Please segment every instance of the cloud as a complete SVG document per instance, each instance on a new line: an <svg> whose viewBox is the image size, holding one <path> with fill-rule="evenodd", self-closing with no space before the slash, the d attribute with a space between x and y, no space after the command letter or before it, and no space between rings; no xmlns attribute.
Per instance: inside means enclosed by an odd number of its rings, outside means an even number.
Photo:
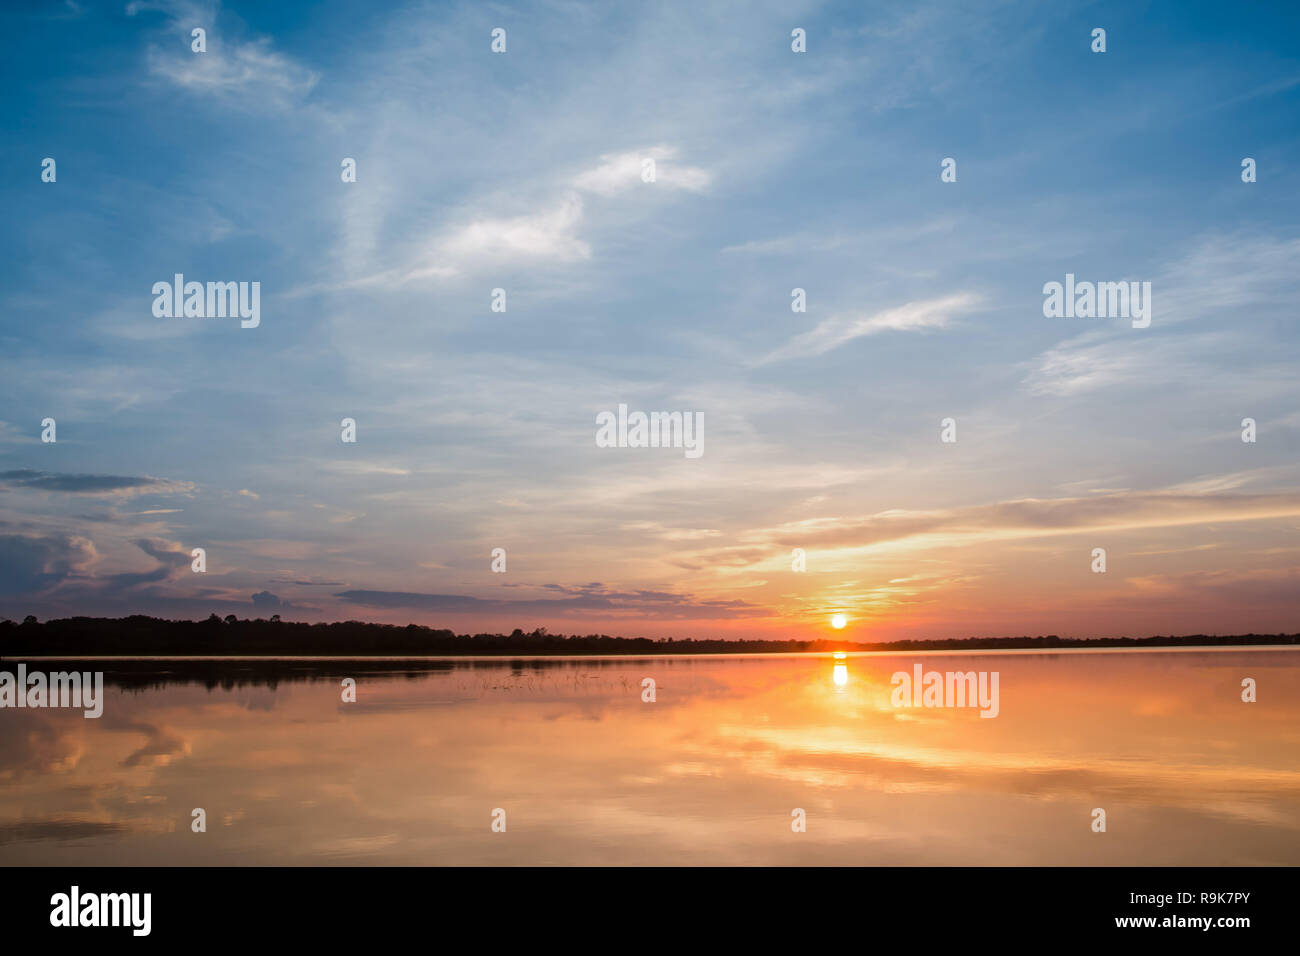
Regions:
<svg viewBox="0 0 1300 956"><path fill-rule="evenodd" d="M672 162L679 149L664 145L641 151L600 155L600 163L564 183L556 174L548 172L537 185L546 199L537 203L534 209L517 215L483 214L435 230L413 250L397 257L399 265L374 269L375 260L367 254L367 264L356 271L358 276L326 288L368 288L428 279L446 280L506 265L519 266L582 263L593 258L592 244L578 234L588 219L582 191L611 198L636 186L697 192L705 190L713 178L705 169ZM656 181L652 186L641 181L642 157L656 159ZM363 219L373 232L382 216L372 208ZM493 199L475 200L468 208L481 209ZM317 290L316 285L293 291L293 297ZM372 248L376 241L371 237L364 244ZM512 192L523 191L519 185Z"/></svg>
<svg viewBox="0 0 1300 956"><path fill-rule="evenodd" d="M590 245L574 236L574 230L583 218L582 200L575 194L571 194L552 207L537 213L509 218L490 218L477 220L457 230L437 244L433 269L450 268L458 271L469 264L525 259L573 262L591 258Z"/></svg>
<svg viewBox="0 0 1300 956"><path fill-rule="evenodd" d="M1261 354L1254 345L1269 319L1287 322L1300 289L1300 239L1213 235L1199 239L1190 251L1167 267L1152 282L1152 329L1140 333L1123 326L1102 325L1072 337L1034 357L1023 383L1031 394L1067 397L1119 386L1190 386L1202 391L1210 384L1223 389L1222 374L1227 362L1252 363L1253 394L1259 394L1259 382L1271 380L1285 390L1292 380L1290 357L1276 348ZM1250 317L1225 326L1224 316Z"/></svg>
<svg viewBox="0 0 1300 956"><path fill-rule="evenodd" d="M401 608L448 613L481 612L551 612L586 611L625 612L658 618L731 617L766 615L765 610L742 600L701 600L689 595L647 590L622 592L609 590L598 583L573 587L553 584L541 587L566 595L561 598L547 599L492 600L463 595L370 590L347 590L334 595L352 604L380 608Z"/></svg>
<svg viewBox="0 0 1300 956"><path fill-rule="evenodd" d="M725 254L776 255L806 254L813 252L825 252L843 248L851 242L844 235L824 235L798 234L767 240L753 240L738 244L722 247L721 252Z"/></svg>
<svg viewBox="0 0 1300 956"><path fill-rule="evenodd" d="M988 538L1065 533L1103 528L1114 529L1165 527L1213 522L1267 519L1300 515L1300 494L1226 495L1203 495L1156 492L1152 493L1111 494L1059 499L1024 499L943 511L921 512L896 511L883 513L838 527L796 535L786 533L782 539L793 544L860 546L932 533L971 535Z"/></svg>
<svg viewBox="0 0 1300 956"><path fill-rule="evenodd" d="M731 255L778 255L782 256L841 250L851 254L862 254L867 250L895 250L901 245L928 240L937 235L953 234L957 221L949 216L924 222L910 221L900 226L879 226L869 229L829 233L825 231L806 231L769 239L755 240L724 246L720 252ZM883 258L882 253L872 253L873 258Z"/></svg>
<svg viewBox="0 0 1300 956"><path fill-rule="evenodd" d="M1140 601L1147 602L1157 597L1182 597L1195 603L1220 604L1258 608L1268 605L1295 607L1300 601L1300 567L1238 570L1227 569L1151 575L1128 578L1125 583L1135 590Z"/></svg>
<svg viewBox="0 0 1300 956"><path fill-rule="evenodd" d="M948 327L953 314L973 309L980 302L979 297L972 293L960 293L940 298L908 303L900 307L871 314L855 313L832 316L818 324L814 329L796 336L757 362L760 366L794 358L818 356L860 337L892 332L925 332Z"/></svg>
<svg viewBox="0 0 1300 956"><path fill-rule="evenodd" d="M271 592L265 590L251 595L251 601L256 608L263 609L278 609L288 606L276 595Z"/></svg>
<svg viewBox="0 0 1300 956"><path fill-rule="evenodd" d="M1204 319L1218 324L1225 316L1249 310L1256 315L1270 313L1289 320L1300 289L1300 238L1282 239L1241 234L1213 234L1199 239L1189 252L1170 266L1153 281L1154 323L1167 324Z"/></svg>
<svg viewBox="0 0 1300 956"><path fill-rule="evenodd" d="M146 584L154 584L169 580L183 569L188 571L191 559L190 553L177 543L163 540L142 538L131 542L157 562L155 568L142 572L125 572L92 578L85 584L100 593L120 592Z"/></svg>
<svg viewBox="0 0 1300 956"><path fill-rule="evenodd" d="M124 823L70 819L50 819L46 820L24 820L0 824L0 846L23 842L38 843L44 845L50 842L66 842L81 843L96 838L119 837L130 828Z"/></svg>
<svg viewBox="0 0 1300 956"><path fill-rule="evenodd" d="M397 284L426 279L451 279L465 274L501 266L548 262L573 263L591 259L591 245L574 233L583 218L582 199L575 193L571 193L553 205L537 212L510 217L483 217L444 231L426 242L422 251L408 259L406 264L363 275L325 288L365 288ZM312 286L293 291L293 296L319 291L319 287Z"/></svg>
<svg viewBox="0 0 1300 956"><path fill-rule="evenodd" d="M1300 494L1227 495L1160 491L1144 493L1118 493L1055 499L1020 499L967 507L925 511L892 510L857 518L819 518L749 533L750 544L690 554L674 563L689 568L736 566L760 563L793 547L843 549L860 548L912 539L960 539L963 543L1068 534L1099 529L1120 530L1184 526L1223 522L1263 520L1300 516Z"/></svg>
<svg viewBox="0 0 1300 956"><path fill-rule="evenodd" d="M74 535L0 535L0 596L32 595L58 588L56 596L61 604L87 598L115 597L142 585L163 583L190 567L190 555L178 543L149 538L136 539L132 544L154 560L156 566L146 571L132 571L103 575L94 574L91 567L102 559L91 539ZM133 591L133 596L140 597L141 592Z"/></svg>
<svg viewBox="0 0 1300 956"><path fill-rule="evenodd" d="M573 181L574 187L604 196L612 196L637 187L677 189L700 193L707 190L712 180L711 174L703 168L672 162L679 151L677 147L662 145L643 150L601 155L598 165L579 174ZM654 159L655 179L654 184L644 182L642 177L644 159Z"/></svg>
<svg viewBox="0 0 1300 956"><path fill-rule="evenodd" d="M29 444L39 441L36 435L29 432L25 432L17 427L5 421L0 421L0 444Z"/></svg>
<svg viewBox="0 0 1300 956"><path fill-rule="evenodd" d="M48 473L29 470L11 470L0 473L0 485L44 491L92 495L158 493L183 493L193 489L193 485L187 482L177 482L145 476L126 476Z"/></svg>
<svg viewBox="0 0 1300 956"><path fill-rule="evenodd" d="M235 44L225 50L218 44L209 47L209 52L204 54L179 54L165 55L155 50L150 53L150 70L189 90L217 95L249 97L256 95L257 102L284 105L309 91L317 82L317 75L270 49L269 40L259 40L243 44Z"/></svg>
<svg viewBox="0 0 1300 956"><path fill-rule="evenodd" d="M95 559L96 553L92 543L84 537L64 535L31 536L21 535L0 535L0 594L13 595L39 592L58 584Z"/></svg>
<svg viewBox="0 0 1300 956"><path fill-rule="evenodd" d="M1024 385L1031 394L1064 397L1122 384L1151 379L1153 367L1149 360L1147 343L1130 339L1112 340L1105 331L1088 332L1046 351L1035 360L1035 364L1024 380ZM1159 351L1159 358L1166 369L1170 368L1171 358L1169 350Z"/></svg>
<svg viewBox="0 0 1300 956"><path fill-rule="evenodd" d="M269 37L241 40L236 37L237 25L233 17L222 17L227 28L219 30L216 24L220 4L175 0L171 2L133 2L125 8L129 17L146 10L161 10L169 16L166 47L151 46L148 53L149 71L189 91L239 101L246 106L286 108L307 94L318 83L318 74L284 54L273 50ZM202 27L206 32L206 52L193 52L191 30Z"/></svg>

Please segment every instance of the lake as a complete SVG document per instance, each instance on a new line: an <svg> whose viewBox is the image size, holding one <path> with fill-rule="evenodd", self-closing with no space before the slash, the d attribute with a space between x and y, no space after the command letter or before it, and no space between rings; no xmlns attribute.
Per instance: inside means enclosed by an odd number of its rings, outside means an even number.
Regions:
<svg viewBox="0 0 1300 956"><path fill-rule="evenodd" d="M0 709L0 865L521 864L1185 865L1300 864L1300 648L866 654L839 661L815 655L325 661L25 661L29 670L103 670L106 683L103 717L56 709ZM996 717L969 706L898 706L892 675L922 671L998 673ZM1256 681L1257 702L1242 702L1244 678ZM206 832L191 832L193 809L205 810ZM343 678L355 679L356 702L344 702ZM1105 832L1094 832L1095 809L1105 813Z"/></svg>

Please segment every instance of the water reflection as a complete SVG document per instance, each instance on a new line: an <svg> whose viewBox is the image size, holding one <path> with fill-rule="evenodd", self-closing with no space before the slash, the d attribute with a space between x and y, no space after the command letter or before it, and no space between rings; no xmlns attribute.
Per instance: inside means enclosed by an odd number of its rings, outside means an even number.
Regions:
<svg viewBox="0 0 1300 956"><path fill-rule="evenodd" d="M0 710L0 864L555 863L1300 864L1300 652L1232 651L863 656L435 661L117 662L93 665L106 671L106 710L99 721L60 711ZM980 719L975 709L894 709L889 676L923 658L927 669L1001 671L1001 709L997 719ZM499 806L509 814L508 834L491 834L489 812ZM201 805L208 813L208 833L189 832L190 811ZM1259 680L1259 703L1241 702L1241 677ZM1092 808L1106 808L1109 833L1091 833ZM791 832L791 808L807 811L807 832ZM356 704L341 701L342 678L356 678ZM656 682L655 702L642 702L641 680Z"/></svg>

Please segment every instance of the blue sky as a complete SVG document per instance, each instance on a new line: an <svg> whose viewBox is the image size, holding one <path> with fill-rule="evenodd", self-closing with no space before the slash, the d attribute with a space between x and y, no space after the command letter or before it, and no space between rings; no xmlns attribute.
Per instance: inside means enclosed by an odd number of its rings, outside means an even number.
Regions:
<svg viewBox="0 0 1300 956"><path fill-rule="evenodd" d="M1300 12L1293 5L1133 4L282 4L24 4L4 10L4 255L0 259L0 615L265 613L442 624L464 630L528 627L635 634L819 633L830 610L848 612L860 637L1295 629L1300 568L1300 389L1296 389ZM616 406L704 413L707 452L696 461L666 449L597 449L595 415ZM151 286L178 272L198 281L260 281L262 324L153 316ZM1153 282L1154 320L1044 318L1042 285L1065 277ZM1107 575L1089 572L1091 548L1108 548ZM791 548L808 550L808 573L791 574ZM340 443L341 418L358 421L358 443ZM957 443L939 442L939 421L957 419ZM490 572L492 548L508 550L508 573ZM207 549L208 572L190 572L191 548ZM1258 421L1259 441L1240 442L1242 418ZM357 159L357 183L340 182L342 158ZM190 52L192 28L207 30L207 53ZM490 52L492 28L507 30L507 53ZM1259 181L1241 182L1241 158L1255 158ZM44 417L57 419L57 443L39 441ZM957 182L940 183L942 158L957 160ZM791 313L792 288L807 290L807 313ZM790 51L792 28L807 30L807 53ZM489 310L492 289L507 289L507 312ZM1107 52L1090 51L1092 28L1107 30ZM57 182L40 179L45 156L57 160ZM644 157L657 160L654 184L638 175Z"/></svg>

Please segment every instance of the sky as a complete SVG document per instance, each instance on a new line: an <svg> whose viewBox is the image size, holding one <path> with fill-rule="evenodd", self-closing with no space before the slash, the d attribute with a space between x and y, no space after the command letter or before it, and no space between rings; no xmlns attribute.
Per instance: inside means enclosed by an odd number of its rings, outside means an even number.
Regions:
<svg viewBox="0 0 1300 956"><path fill-rule="evenodd" d="M1018 635L1096 636L1300 631L1300 346L1300 9L1293 4L1063 3L227 3L15 3L0 10L0 164L0 617L141 614L410 622L470 632L527 630L636 636L826 638L838 612L849 640ZM260 282L260 320L155 316L153 287L180 272L189 281ZM619 408L702 415L704 450L598 446L597 415ZM1045 316L1045 283L1150 282L1152 321Z"/></svg>

